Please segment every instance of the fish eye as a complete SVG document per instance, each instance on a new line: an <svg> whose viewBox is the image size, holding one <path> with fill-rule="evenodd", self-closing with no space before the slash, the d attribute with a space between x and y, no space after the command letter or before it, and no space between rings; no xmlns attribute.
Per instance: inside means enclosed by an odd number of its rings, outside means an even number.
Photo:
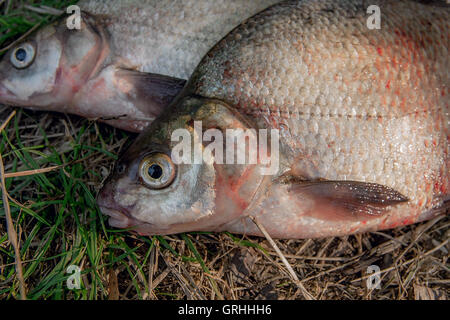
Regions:
<svg viewBox="0 0 450 320"><path fill-rule="evenodd" d="M36 52L34 45L30 43L23 43L16 47L12 52L11 57L10 55L10 60L13 66L18 69L22 69L26 68L32 64L35 58Z"/></svg>
<svg viewBox="0 0 450 320"><path fill-rule="evenodd" d="M153 189L161 189L166 187L170 185L173 181L175 177L176 169L174 164L169 156L165 154L161 153L155 153L144 157L140 164L139 171L140 177L145 184L149 187Z"/></svg>

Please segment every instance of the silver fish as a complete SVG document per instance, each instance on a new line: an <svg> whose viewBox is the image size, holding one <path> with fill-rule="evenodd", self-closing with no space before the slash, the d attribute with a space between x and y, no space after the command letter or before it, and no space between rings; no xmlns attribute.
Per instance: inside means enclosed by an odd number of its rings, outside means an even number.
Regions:
<svg viewBox="0 0 450 320"><path fill-rule="evenodd" d="M69 30L65 19L44 28L28 39L10 50L0 62L0 103L36 109L67 112L90 118L100 118L115 126L132 131L140 131L164 109L180 91L196 66L211 47L241 22L278 1L274 0L258 0L254 1L238 0L172 0L168 1L152 0L84 0L77 3L83 11L81 30Z"/></svg>
<svg viewBox="0 0 450 320"><path fill-rule="evenodd" d="M450 11L448 6L427 5L416 1L375 0L370 3L380 9L381 29L368 29L366 0L306 0L288 2L273 6L248 20L230 33L205 56L182 93L165 113L147 128L121 158L114 173L99 194L98 203L113 227L134 227L140 234L166 234L191 231L226 231L256 235L262 234L250 218L256 218L274 238L303 238L333 236L398 227L427 219L446 212L449 206L449 33ZM171 138L176 129L184 129L195 133L196 121L202 121L203 131L214 129L224 132L229 129L276 129L279 134L279 167L274 175L262 175L263 163L234 165L217 162L196 164L176 164L172 156L178 142Z"/></svg>

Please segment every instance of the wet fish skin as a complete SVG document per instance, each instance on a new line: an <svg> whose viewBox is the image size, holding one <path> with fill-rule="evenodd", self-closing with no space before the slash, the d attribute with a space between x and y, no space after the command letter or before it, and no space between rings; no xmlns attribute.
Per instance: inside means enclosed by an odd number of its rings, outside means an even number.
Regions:
<svg viewBox="0 0 450 320"><path fill-rule="evenodd" d="M172 0L168 1L150 0L110 0L106 2L102 0L82 0L78 4L82 9L98 17L110 35L111 39L111 45L115 51L116 55L127 61L129 65L142 72L161 74L182 79L189 79L192 73L203 57L218 41L247 18L280 1L276 0L259 0L255 1L235 0Z"/></svg>
<svg viewBox="0 0 450 320"><path fill-rule="evenodd" d="M307 238L342 235L397 227L418 222L449 211L449 127L450 119L448 102L449 68L449 8L426 5L413 1L373 1L381 10L382 29L370 31L366 25L367 16L363 1L294 1L274 6L255 16L231 32L208 53L197 68L183 92L166 113L145 130L118 162L123 171L114 173L99 195L98 202L102 211L111 216L110 224L116 227L134 227L140 234L165 234L192 231L224 231L260 235L262 234L247 216L257 217L274 238ZM260 165L180 165L173 184L161 190L153 190L140 183L138 168L143 157L155 151L169 153L175 144L169 138L176 128L191 128L194 120L202 120L205 128L272 128L280 130L280 168L276 175L262 177Z"/></svg>
<svg viewBox="0 0 450 320"><path fill-rule="evenodd" d="M278 1L270 0L245 1L241 0L216 1L210 0L172 0L168 1L150 0L112 0L108 1L92 0L82 0L78 4L84 12L82 31L68 30L64 19L39 31L27 40L37 46L37 57L30 67L18 70L11 65L9 58L15 48L11 49L0 62L0 103L17 106L24 106L39 110L62 111L104 121L119 128L139 132L158 116L179 92L204 54L218 41L242 21Z"/></svg>

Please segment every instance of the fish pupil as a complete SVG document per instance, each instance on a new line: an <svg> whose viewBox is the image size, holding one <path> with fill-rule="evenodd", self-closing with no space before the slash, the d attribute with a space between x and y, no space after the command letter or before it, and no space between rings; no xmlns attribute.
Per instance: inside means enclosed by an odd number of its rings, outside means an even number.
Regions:
<svg viewBox="0 0 450 320"><path fill-rule="evenodd" d="M27 56L27 51L21 48L17 50L15 54L16 59L21 62L25 61L25 60Z"/></svg>
<svg viewBox="0 0 450 320"><path fill-rule="evenodd" d="M154 164L149 167L148 172L149 176L153 178L154 179L158 179L162 176L163 172L162 167L156 164Z"/></svg>

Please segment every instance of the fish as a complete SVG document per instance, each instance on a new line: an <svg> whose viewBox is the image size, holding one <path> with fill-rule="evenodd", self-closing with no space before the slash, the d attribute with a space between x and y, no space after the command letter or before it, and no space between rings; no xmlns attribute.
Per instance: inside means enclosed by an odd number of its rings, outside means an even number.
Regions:
<svg viewBox="0 0 450 320"><path fill-rule="evenodd" d="M83 0L77 4L80 9L80 29L70 29L73 16L61 18L54 24L47 26L9 50L0 61L0 103L15 106L23 106L37 110L44 110L70 113L93 119L97 119L119 128L134 132L140 132L167 107L181 90L197 65L210 48L241 22L278 1L274 0L258 0L254 1L238 0L171 0L167 1L151 0Z"/></svg>
<svg viewBox="0 0 450 320"><path fill-rule="evenodd" d="M448 6L408 0L373 0L369 9L366 0L304 0L284 2L271 7L254 16L232 31L203 58L182 92L162 115L147 128L120 157L114 171L105 183L96 200L112 227L126 228L143 235L161 235L195 231L222 232L263 236L263 228L273 238L320 238L395 228L448 214L449 204L449 32L450 12ZM257 161L232 162L239 147L249 158L255 135L261 146ZM228 130L247 132L248 137L233 144L218 137L228 137ZM182 132L189 133L188 147L178 154ZM268 158L275 154L276 170L270 172ZM202 161L194 161L199 150L204 153ZM231 154L230 161L223 161L223 154ZM265 131L267 140L257 134Z"/></svg>

